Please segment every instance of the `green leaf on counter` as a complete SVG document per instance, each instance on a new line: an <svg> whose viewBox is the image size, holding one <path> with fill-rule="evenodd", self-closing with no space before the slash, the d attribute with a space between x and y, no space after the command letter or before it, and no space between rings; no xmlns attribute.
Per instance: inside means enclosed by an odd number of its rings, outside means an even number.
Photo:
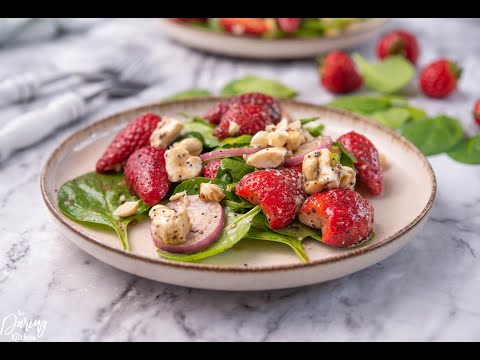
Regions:
<svg viewBox="0 0 480 360"><path fill-rule="evenodd" d="M214 125L201 118L195 118L191 120L184 123L184 133L188 133L192 132L195 133L199 133L203 137L205 146L209 148L216 148L219 144L218 138L213 135L212 133L215 127Z"/></svg>
<svg viewBox="0 0 480 360"><path fill-rule="evenodd" d="M58 205L60 210L67 216L74 220L82 222L107 226L115 230L121 242L124 249L128 250L129 248L127 229L128 224L149 210L149 206L130 194L126 185L123 174L100 174L91 172L67 182L60 188L58 195ZM139 201L139 207L135 214L129 217L124 218L112 215L113 213L123 202L119 200L122 195L125 197L125 201Z"/></svg>
<svg viewBox="0 0 480 360"><path fill-rule="evenodd" d="M400 107L400 108L409 112L410 120L415 120L413 121L420 120L427 118L427 114L424 110L413 106L408 105Z"/></svg>
<svg viewBox="0 0 480 360"><path fill-rule="evenodd" d="M448 151L450 150L462 140L464 136L464 132L461 123L456 119L442 115L421 121L415 121L407 124L400 129L401 134L409 140L421 150L426 155L433 155Z"/></svg>
<svg viewBox="0 0 480 360"><path fill-rule="evenodd" d="M404 99L388 96L379 96L357 95L351 96L345 96L339 97L327 104L330 106L346 110L361 114L367 115L373 112L387 109L395 105L401 106L402 105L406 105L407 103Z"/></svg>
<svg viewBox="0 0 480 360"><path fill-rule="evenodd" d="M467 164L480 164L480 135L477 135L470 138L464 139L448 152L448 156L457 161Z"/></svg>
<svg viewBox="0 0 480 360"><path fill-rule="evenodd" d="M389 109L376 111L368 116L381 124L392 129L397 129L404 125L408 121L411 119L411 114L407 109L398 107L394 107Z"/></svg>
<svg viewBox="0 0 480 360"><path fill-rule="evenodd" d="M211 96L212 95L210 91L203 89L189 89L182 91L175 94L164 99L164 101L178 100L189 99L194 98Z"/></svg>
<svg viewBox="0 0 480 360"><path fill-rule="evenodd" d="M188 262L195 262L221 253L231 248L247 235L251 227L252 220L260 211L260 207L256 206L245 214L241 215L237 214L227 207L225 207L226 217L226 225L221 234L218 240L206 248L198 252L190 254L176 254L158 250L158 253L163 257L170 260Z"/></svg>
<svg viewBox="0 0 480 360"><path fill-rule="evenodd" d="M360 71L363 76L365 85L369 88L378 92L388 94L398 92L407 86L411 81L415 75L415 68L411 63L402 56L399 55L391 56L381 61L374 63L370 63L358 54L354 54L353 58Z"/></svg>
<svg viewBox="0 0 480 360"><path fill-rule="evenodd" d="M221 91L221 95L226 95L230 96L253 92L259 92L278 98L291 98L296 96L297 92L293 89L274 80L259 77L251 75L248 75L243 78L232 81L226 85Z"/></svg>

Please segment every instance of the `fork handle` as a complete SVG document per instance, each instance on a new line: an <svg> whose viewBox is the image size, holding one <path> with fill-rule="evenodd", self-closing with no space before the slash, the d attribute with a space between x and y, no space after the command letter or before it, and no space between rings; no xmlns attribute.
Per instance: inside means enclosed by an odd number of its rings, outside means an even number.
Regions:
<svg viewBox="0 0 480 360"><path fill-rule="evenodd" d="M44 80L44 76L36 76L32 74L25 74L23 75L18 75L10 77L0 82L0 106L4 106L18 102L25 101L29 100L35 97L38 93L40 89L41 84Z"/></svg>
<svg viewBox="0 0 480 360"><path fill-rule="evenodd" d="M13 119L0 129L0 161L4 160L14 152L20 149L31 145L41 140L51 134L55 129L68 124L78 119L86 113L86 102L82 97L72 92L70 92L56 98L45 107L28 112Z"/></svg>

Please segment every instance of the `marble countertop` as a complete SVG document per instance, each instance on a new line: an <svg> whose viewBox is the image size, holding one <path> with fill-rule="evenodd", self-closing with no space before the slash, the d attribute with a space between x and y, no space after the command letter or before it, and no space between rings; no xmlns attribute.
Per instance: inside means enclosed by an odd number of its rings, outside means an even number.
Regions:
<svg viewBox="0 0 480 360"><path fill-rule="evenodd" d="M0 50L0 76L30 70L62 68L93 62L96 57L109 51L133 52L149 50L145 54L147 69L144 73L154 84L135 98L107 103L98 107L82 122L61 130L49 139L18 153L0 167L0 341L12 341L12 336L4 334L16 318L34 321L43 341L181 341L185 340L208 341L301 341L366 341L411 340L415 341L480 340L480 311L477 306L480 293L480 167L459 164L442 155L430 158L438 179L438 196L429 220L419 235L398 253L368 269L340 279L309 287L278 291L254 292L219 292L189 289L155 282L137 277L108 266L86 254L60 234L44 206L39 189L39 174L46 157L59 142L77 128L102 116L136 105L151 102L190 87L201 87L216 91L230 79L250 73L277 78L299 90L299 99L321 104L331 98L319 85L314 65L312 61L290 61L276 62L235 60L199 53L180 46L163 37L155 19L124 19L109 21L85 34L67 36L51 42ZM389 28L404 27L418 34L422 47L422 64L439 56L449 56L460 61L465 70L459 93L444 101L436 101L417 96L411 102L426 108L433 114L445 112L461 118L469 134L479 130L472 122L470 112L480 84L480 21L471 19L401 19L390 22ZM0 123L29 107L25 105L0 111ZM357 49L365 55L373 54L371 45ZM22 336L24 330L13 331Z"/></svg>

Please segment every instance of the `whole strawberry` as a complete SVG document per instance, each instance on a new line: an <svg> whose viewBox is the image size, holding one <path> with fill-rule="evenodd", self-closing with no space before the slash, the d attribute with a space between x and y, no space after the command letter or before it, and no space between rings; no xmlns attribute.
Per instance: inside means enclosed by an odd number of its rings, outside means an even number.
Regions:
<svg viewBox="0 0 480 360"><path fill-rule="evenodd" d="M162 148L156 148L147 146L134 152L128 160L125 166L125 181L131 193L136 195L142 199L146 204L153 206L160 202L167 193L170 186L170 182L166 171L164 155L166 149Z"/></svg>
<svg viewBox="0 0 480 360"><path fill-rule="evenodd" d="M286 33L293 33L297 31L300 25L302 19L300 18L276 18L277 23L281 30Z"/></svg>
<svg viewBox="0 0 480 360"><path fill-rule="evenodd" d="M244 34L254 36L260 36L266 33L270 30L268 23L265 19L261 18L219 18L219 25L226 31L232 33L236 35L242 35Z"/></svg>
<svg viewBox="0 0 480 360"><path fill-rule="evenodd" d="M275 230L287 226L296 216L305 198L305 193L303 187L303 178L301 170L297 167L293 168L285 168L280 170L274 169L256 171L248 174L241 179L236 187L235 191L237 195L242 197L253 204L259 204L268 221L271 228Z"/></svg>
<svg viewBox="0 0 480 360"><path fill-rule="evenodd" d="M374 218L374 209L371 203L367 200L362 198L360 194L352 190L340 188L336 188L330 190L315 194L309 197L304 203L299 213L299 220L306 225L315 228L322 230L322 242L331 246L344 248L359 244L367 239L372 234Z"/></svg>
<svg viewBox="0 0 480 360"><path fill-rule="evenodd" d="M413 64L415 65L419 56L419 48L418 43L414 35L408 32L399 30L384 34L377 44L377 56L379 59L383 59L391 55L403 55L407 59Z"/></svg>
<svg viewBox="0 0 480 360"><path fill-rule="evenodd" d="M120 171L127 160L133 152L149 144L149 140L150 136L157 126L161 119L157 114L146 113L131 121L126 127L121 130L110 144L105 152L97 162L96 167L96 171L100 173L113 170Z"/></svg>
<svg viewBox="0 0 480 360"><path fill-rule="evenodd" d="M460 78L462 70L456 63L446 59L439 59L428 65L421 71L419 79L419 85L425 95L434 98L444 98L456 91L458 79Z"/></svg>
<svg viewBox="0 0 480 360"><path fill-rule="evenodd" d="M480 98L475 104L473 114L475 122L480 126Z"/></svg>
<svg viewBox="0 0 480 360"><path fill-rule="evenodd" d="M357 160L354 165L360 179L367 187L373 195L380 195L382 191L383 181L383 175L378 152L373 143L364 136L355 132L349 132L349 133L342 135L337 141L341 143Z"/></svg>
<svg viewBox="0 0 480 360"><path fill-rule="evenodd" d="M362 86L363 80L361 76L356 69L354 63L348 55L340 51L330 52L321 62L319 69L321 80L321 82L325 88L334 93L348 93L358 89Z"/></svg>
<svg viewBox="0 0 480 360"><path fill-rule="evenodd" d="M213 179L216 178L217 173L220 166L221 160L219 159L215 160L213 160L204 165L203 170L202 168L203 175L205 178L209 178Z"/></svg>
<svg viewBox="0 0 480 360"><path fill-rule="evenodd" d="M267 125L273 124L272 117L265 111L263 106L248 104L237 104L229 107L229 110L224 114L220 123L212 134L220 138L224 138L232 136L239 136L245 134L255 135L259 131L264 130Z"/></svg>
<svg viewBox="0 0 480 360"><path fill-rule="evenodd" d="M245 104L257 105L262 106L265 111L271 116L273 123L279 123L281 116L281 111L279 103L272 97L268 95L260 93L248 93L236 96L219 104L208 111L204 118L215 124L219 124L224 114L228 111L231 106Z"/></svg>

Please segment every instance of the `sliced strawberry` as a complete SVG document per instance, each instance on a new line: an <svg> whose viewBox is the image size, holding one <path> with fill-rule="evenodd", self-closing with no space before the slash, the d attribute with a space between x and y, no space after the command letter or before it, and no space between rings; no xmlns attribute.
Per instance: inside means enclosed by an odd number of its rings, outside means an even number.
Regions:
<svg viewBox="0 0 480 360"><path fill-rule="evenodd" d="M167 149L161 148L156 148L147 146L134 152L128 160L125 166L125 179L131 193L136 195L142 199L148 205L155 205L162 200L169 190L170 182L165 167L165 163L164 154Z"/></svg>
<svg viewBox="0 0 480 360"><path fill-rule="evenodd" d="M267 113L272 118L272 122L275 124L279 122L281 118L281 109L279 103L271 96L260 93L246 93L232 98L219 104L210 110L205 117L208 121L215 124L219 124L223 116L229 109L233 105L249 104L262 106Z"/></svg>
<svg viewBox="0 0 480 360"><path fill-rule="evenodd" d="M237 104L230 106L229 110L224 115L220 123L214 131L213 134L220 138L225 138L231 136L239 136L245 134L255 135L259 131L264 130L267 125L273 124L272 119L262 106L258 105L244 104Z"/></svg>
<svg viewBox="0 0 480 360"><path fill-rule="evenodd" d="M380 195L382 191L383 176L379 158L379 153L373 144L364 136L354 132L350 132L341 136L338 140L348 151L354 155L357 160L355 167L358 173L360 179L368 188L373 195Z"/></svg>
<svg viewBox="0 0 480 360"><path fill-rule="evenodd" d="M202 171L205 178L212 178L212 179L216 178L217 173L220 166L221 160L219 159L215 160L213 160L209 162L204 166Z"/></svg>
<svg viewBox="0 0 480 360"><path fill-rule="evenodd" d="M265 19L261 18L219 18L219 25L226 31L232 33L236 35L242 35L244 34L256 36L261 36L269 31L269 26Z"/></svg>
<svg viewBox="0 0 480 360"><path fill-rule="evenodd" d="M96 167L96 171L100 173L113 170L120 171L127 160L133 152L149 144L149 140L150 136L157 126L161 119L157 114L146 113L131 121L126 127L121 130L110 144L105 152L97 162Z"/></svg>
<svg viewBox="0 0 480 360"><path fill-rule="evenodd" d="M242 197L254 204L259 204L269 223L271 229L279 229L285 227L295 218L305 198L305 193L303 187L303 177L299 168L285 168L280 170L272 169L257 171L248 174L240 180L235 190L237 195Z"/></svg>
<svg viewBox="0 0 480 360"><path fill-rule="evenodd" d="M276 18L276 20L280 29L286 33L293 33L297 31L300 25L302 19L300 18Z"/></svg>
<svg viewBox="0 0 480 360"><path fill-rule="evenodd" d="M365 240L372 234L374 218L374 209L371 203L367 200L362 198L360 194L352 190L340 188L330 190L312 195L304 203L299 213L299 220L306 225L315 228L322 230L322 241L327 244L336 247L349 247L360 243Z"/></svg>

